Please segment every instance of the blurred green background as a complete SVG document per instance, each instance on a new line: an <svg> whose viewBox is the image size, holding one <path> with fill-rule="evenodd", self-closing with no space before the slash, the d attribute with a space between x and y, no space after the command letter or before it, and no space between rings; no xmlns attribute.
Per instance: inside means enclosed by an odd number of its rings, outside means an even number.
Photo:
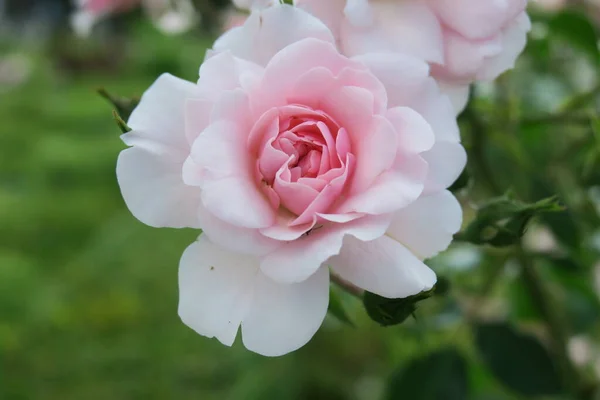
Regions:
<svg viewBox="0 0 600 400"><path fill-rule="evenodd" d="M138 96L164 71L194 81L205 51L215 37L215 30L197 29L182 36L164 36L136 12L102 24L89 39L74 38L61 16L57 26L28 19L0 20L0 399L379 399L383 398L500 400L534 398L571 398L552 389L529 392L501 378L483 354L473 326L490 319L507 321L551 349L547 323L529 294L513 251L459 243L429 263L452 284L449 294L424 301L414 318L399 326L384 328L371 321L356 298L338 294L355 326L346 325L331 315L309 345L287 356L274 359L253 355L237 342L232 349L197 335L177 318L177 272L180 255L199 233L192 230L154 229L141 224L128 211L120 195L115 175L116 156L124 147L111 114L111 106L94 91L101 87L122 96ZM598 34L593 12L577 5L555 12L533 11L535 21L528 47L517 68L495 84L478 85L473 101L461 119L465 144L470 153L468 172L463 178L469 184L456 190L464 205L467 222L474 215L473 204L511 188L523 202L557 194L568 207L567 212L537 218L524 239L525 250L535 256L537 270L556 302L554 310L563 317L568 353L592 392L600 374L600 274L597 267L600 251L600 124L598 120ZM514 350L515 361L506 361L519 373L519 351L527 355L527 348ZM431 368L425 357L433 352L443 361ZM495 176L491 185L479 163L486 163ZM535 381L533 369L515 379ZM438 384L446 388L441 392L427 391Z"/></svg>

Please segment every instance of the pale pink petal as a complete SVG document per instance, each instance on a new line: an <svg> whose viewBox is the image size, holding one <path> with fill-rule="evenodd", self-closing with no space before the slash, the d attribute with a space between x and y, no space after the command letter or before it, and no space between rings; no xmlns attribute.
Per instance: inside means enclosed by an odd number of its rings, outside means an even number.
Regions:
<svg viewBox="0 0 600 400"><path fill-rule="evenodd" d="M428 122L422 116L412 109L405 107L395 107L387 111L387 118L393 125L398 135L398 145L399 149L409 152L419 153L431 149L435 141L435 137L432 129Z"/></svg>
<svg viewBox="0 0 600 400"><path fill-rule="evenodd" d="M241 88L246 90L251 89L262 76L263 68L249 61L236 57L229 52L224 52L220 53L216 53L204 61L200 67L198 85L198 89L202 96L213 101L218 100L225 91Z"/></svg>
<svg viewBox="0 0 600 400"><path fill-rule="evenodd" d="M250 305L253 293L255 276L258 272L257 259L247 255L241 255L226 251L210 242L205 235L201 235L198 240L189 246L184 252L180 262L179 273L179 289L180 293L178 311L180 317L184 323L201 335L209 337L216 337L224 344L231 346L235 338L238 328Z"/></svg>
<svg viewBox="0 0 600 400"><path fill-rule="evenodd" d="M367 66L370 70L386 87L388 94L388 107L406 106L413 109L423 116L432 128L437 140L459 142L460 138L458 125L456 119L456 113L448 97L442 94L435 80L429 77L429 67L420 60L412 57L396 54L365 54L367 55L353 58Z"/></svg>
<svg viewBox="0 0 600 400"><path fill-rule="evenodd" d="M320 213L325 213L329 211L331 206L338 200L345 186L350 171L354 170L355 159L352 154L348 154L345 161L346 165L344 169L343 174L331 180L327 185L297 218L292 225L302 225L308 223L313 220L315 214Z"/></svg>
<svg viewBox="0 0 600 400"><path fill-rule="evenodd" d="M446 56L443 66L433 66L432 71L432 75L439 79L465 84L469 84L483 68L488 59L496 57L503 51L502 38L500 31L495 35L488 38L476 41L470 40L454 32L448 31L445 35L445 40Z"/></svg>
<svg viewBox="0 0 600 400"><path fill-rule="evenodd" d="M230 51L237 57L265 66L279 51L300 40L308 38L314 38L334 44L334 39L329 29L321 21L302 10L288 5L277 5L260 11L254 11L242 26L231 30L217 40L213 47L215 51Z"/></svg>
<svg viewBox="0 0 600 400"><path fill-rule="evenodd" d="M325 268L321 268L305 281L293 284L281 284L273 281L261 273L256 275L254 297L246 315L242 322L242 337L244 345L250 350L265 356L279 356L294 351L303 346L312 338L321 325L327 312L329 297L329 271Z"/></svg>
<svg viewBox="0 0 600 400"><path fill-rule="evenodd" d="M332 224L321 227L317 226L300 239L287 243L265 257L261 261L261 270L268 276L278 282L287 283L300 282L305 280L317 271L321 264L326 261L329 257L339 253L344 235L352 235L362 240L371 240L380 236L388 229L391 218L390 214L360 218L345 224Z"/></svg>
<svg viewBox="0 0 600 400"><path fill-rule="evenodd" d="M281 245L281 242L271 239L255 229L242 228L229 224L222 220L216 217L202 205L198 209L198 218L204 234L215 244L233 252L258 256L262 256L271 252Z"/></svg>
<svg viewBox="0 0 600 400"><path fill-rule="evenodd" d="M301 214L318 196L319 192L306 184L290 181L290 171L285 164L277 173L273 186L273 188L280 198L282 205L291 212L297 215Z"/></svg>
<svg viewBox="0 0 600 400"><path fill-rule="evenodd" d="M400 243L386 236L370 241L362 241L348 235L344 240L344 244L339 254L329 259L328 263L340 277L363 289L387 298L402 298L417 294L423 291L430 290L436 282L436 274Z"/></svg>
<svg viewBox="0 0 600 400"><path fill-rule="evenodd" d="M191 150L191 155L194 161L200 169L204 170L206 175L213 179L217 179L234 176L239 177L244 177L250 180L252 171L249 156L247 153L245 143L245 132L243 128L233 122L221 120L210 124L195 141Z"/></svg>
<svg viewBox="0 0 600 400"><path fill-rule="evenodd" d="M294 0L294 5L308 12L318 18L326 24L333 33L335 37L339 37L340 26L344 17L344 8L347 0Z"/></svg>
<svg viewBox="0 0 600 400"><path fill-rule="evenodd" d="M444 189L452 185L461 174L466 164L466 152L462 146L458 143L446 142L437 142L432 149L421 154L429 166L429 170L425 187L424 194L430 194Z"/></svg>
<svg viewBox="0 0 600 400"><path fill-rule="evenodd" d="M122 194L127 206L133 215L145 224L156 227L168 227L179 228L186 227L199 228L199 224L196 214L200 201L200 188L185 185L182 180L182 168L183 162L179 154L173 154L168 147L162 147L162 151L158 153L150 153L143 148L133 147L120 152L117 164L117 177Z"/></svg>
<svg viewBox="0 0 600 400"><path fill-rule="evenodd" d="M214 104L210 118L211 122L222 121L230 121L235 123L241 131L239 135L240 142L245 145L248 136L253 126L254 121L253 121L250 108L248 96L242 89L236 89L222 93L219 99Z"/></svg>
<svg viewBox="0 0 600 400"><path fill-rule="evenodd" d="M429 66L423 61L415 57L407 55L394 53L369 53L352 58L360 62L369 68L370 72L375 75L384 86L387 92L388 102L388 107L408 106L414 96L418 96L429 77Z"/></svg>
<svg viewBox="0 0 600 400"><path fill-rule="evenodd" d="M200 134L210 123L210 116L214 106L214 102L205 99L189 98L185 104L185 132L188 143L190 147L194 141Z"/></svg>
<svg viewBox="0 0 600 400"><path fill-rule="evenodd" d="M352 183L349 192L351 196L365 192L381 174L389 170L392 166L398 152L398 139L395 129L388 119L378 116L373 116L369 125L361 127L361 129L356 131L348 131L351 137L355 135L352 139L352 151L355 156L357 161ZM354 126L349 126L348 129L354 130Z"/></svg>
<svg viewBox="0 0 600 400"><path fill-rule="evenodd" d="M447 248L452 240L454 234L460 230L462 221L462 211L460 205L454 196L448 191L443 191L432 195L421 197L413 203L394 214L392 223L386 234L401 243L411 250L418 258L423 259L431 258Z"/></svg>
<svg viewBox="0 0 600 400"><path fill-rule="evenodd" d="M490 81L496 78L505 71L513 68L518 57L524 49L527 41L527 33L531 28L531 21L524 11L502 34L502 41L503 49L500 54L486 61L486 65L484 66L483 70L479 72L477 78L481 80Z"/></svg>
<svg viewBox="0 0 600 400"><path fill-rule="evenodd" d="M144 147L152 151L152 147L158 143L183 153L188 152L189 146L186 138L185 109L185 104L188 99L198 97L198 93L196 85L168 74L162 74L143 95L138 106L134 110L126 123L133 130L122 137L127 145ZM183 154L182 159L186 158Z"/></svg>
<svg viewBox="0 0 600 400"><path fill-rule="evenodd" d="M439 87L441 92L447 96L448 96L457 115L461 113L467 105L469 98L470 86L462 84L454 84L443 82L445 81L438 81Z"/></svg>
<svg viewBox="0 0 600 400"><path fill-rule="evenodd" d="M203 185L201 194L202 202L206 208L218 218L235 226L246 228L264 228L272 225L275 221L276 215L269 202L258 189L253 182L245 178L231 177L208 182Z"/></svg>
<svg viewBox="0 0 600 400"><path fill-rule="evenodd" d="M181 173L183 182L187 185L194 186L202 186L206 179L208 178L205 169L200 166L193 160L192 156L188 156L183 164Z"/></svg>
<svg viewBox="0 0 600 400"><path fill-rule="evenodd" d="M341 203L337 209L333 210L334 213L352 213L383 214L394 212L416 200L423 191L428 172L428 165L421 156L408 153L399 153L394 168L390 169L379 175L370 187L348 198L345 202Z"/></svg>
<svg viewBox="0 0 600 400"><path fill-rule="evenodd" d="M442 30L437 18L429 7L421 0L402 0L404 1L372 2L370 6L373 16L373 23L365 27L363 19L361 24L356 25L352 21L357 19L355 15L350 14L348 20L343 23L341 29L341 46L344 53L351 56L375 52L393 52L411 55L429 62L443 62L443 41ZM348 13L354 10L347 8ZM358 11L364 7L360 6Z"/></svg>
<svg viewBox="0 0 600 400"><path fill-rule="evenodd" d="M466 37L472 39L482 39L493 35L504 27L507 21L511 19L516 15L515 11L524 11L528 0L496 0L492 1L470 0L428 0L436 12L443 22L457 32Z"/></svg>
<svg viewBox="0 0 600 400"><path fill-rule="evenodd" d="M260 90L256 96L260 96L261 104L256 106L257 110L264 111L273 106L282 106L288 104L298 96L298 100L306 99L302 95L304 91L296 93L297 83L300 79L309 79L316 84L316 78L311 79L306 77L313 69L319 69L316 73L322 86L334 86L333 76L337 75L345 68L351 67L361 70L367 70L364 66L357 62L350 61L339 53L333 44L329 42L312 38L308 38L289 45L274 55L266 67ZM326 74L322 69L328 69L332 74ZM322 89L318 89L316 95L322 94Z"/></svg>

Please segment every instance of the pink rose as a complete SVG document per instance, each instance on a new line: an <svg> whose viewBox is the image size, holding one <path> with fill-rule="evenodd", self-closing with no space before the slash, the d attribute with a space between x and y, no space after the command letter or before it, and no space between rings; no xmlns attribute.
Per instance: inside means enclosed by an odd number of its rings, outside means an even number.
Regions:
<svg viewBox="0 0 600 400"><path fill-rule="evenodd" d="M314 334L327 314L330 266L342 278L366 290L391 298L407 297L433 287L437 277L422 261L445 249L461 224L461 207L447 188L463 170L466 158L451 104L429 76L427 64L415 58L391 53L367 54L350 59L338 53L330 30L316 18L296 8L280 5L253 13L242 27L235 28L217 40L209 58L202 64L197 84L163 74L146 93L127 123L133 130L121 137L130 147L120 154L117 166L118 180L127 206L138 219L152 226L202 228L204 234L184 252L180 265L180 315L183 321L199 333L231 346L241 325L243 343L248 349L267 356L281 355L303 346Z"/></svg>
<svg viewBox="0 0 600 400"><path fill-rule="evenodd" d="M514 66L515 60L525 47L526 35L530 28L530 22L525 12L526 0L331 0L295 0L296 4L324 21L334 31L340 50L350 56L376 51L393 51L414 55L430 63L433 75L452 98L457 110L462 110L468 98L468 85L475 81L490 81Z"/></svg>

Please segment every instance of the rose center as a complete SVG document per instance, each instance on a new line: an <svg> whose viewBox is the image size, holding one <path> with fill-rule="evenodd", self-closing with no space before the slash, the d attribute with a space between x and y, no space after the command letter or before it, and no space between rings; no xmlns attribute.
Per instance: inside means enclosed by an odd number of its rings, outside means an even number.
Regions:
<svg viewBox="0 0 600 400"><path fill-rule="evenodd" d="M325 212L343 190L348 176L348 158L350 154L350 143L347 132L324 112L297 105L289 105L278 109L277 131L271 133L271 139L265 140L258 159L258 171L261 179L265 184L265 193L274 206L282 206L299 217L299 221L305 221L316 212Z"/></svg>

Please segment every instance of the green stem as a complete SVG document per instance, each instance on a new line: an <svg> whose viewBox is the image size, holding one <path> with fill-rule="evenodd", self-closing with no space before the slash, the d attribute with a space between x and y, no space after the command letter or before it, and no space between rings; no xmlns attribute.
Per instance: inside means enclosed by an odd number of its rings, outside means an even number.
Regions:
<svg viewBox="0 0 600 400"><path fill-rule="evenodd" d="M517 246L517 254L519 262L521 266L521 275L523 282L529 293L532 301L542 317L548 330L552 344L553 351L559 362L559 366L562 374L565 387L579 399L583 399L587 398L581 392L581 387L582 383L578 371L569 356L567 346L567 333L558 311L554 305L550 294L547 290L540 275L539 275L531 258L527 256L521 244Z"/></svg>

